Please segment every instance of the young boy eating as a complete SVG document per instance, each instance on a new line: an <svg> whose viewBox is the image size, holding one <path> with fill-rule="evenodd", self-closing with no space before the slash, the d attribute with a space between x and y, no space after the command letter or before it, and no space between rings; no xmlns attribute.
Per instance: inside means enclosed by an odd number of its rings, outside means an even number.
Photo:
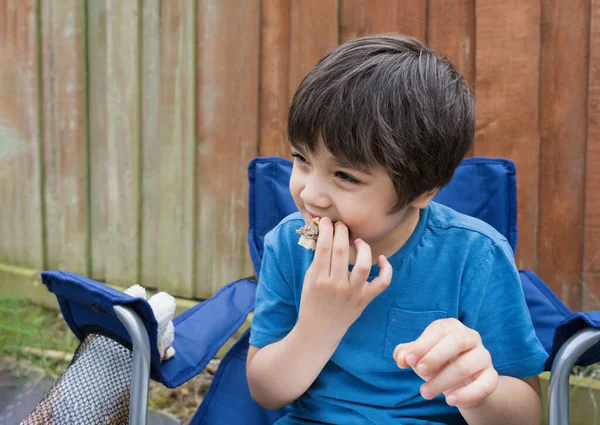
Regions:
<svg viewBox="0 0 600 425"><path fill-rule="evenodd" d="M543 369L547 355L537 338L525 303L512 250L504 237L485 223L433 202L432 197L447 183L472 144L474 133L474 100L461 75L447 61L413 38L397 35L375 35L352 40L328 52L306 76L293 97L288 119L288 137L294 162L289 188L299 211L285 218L266 236L247 361L247 377L253 399L270 410L286 406L286 414L276 424L539 424L541 409L538 375ZM298 229L318 216L318 235L315 251L298 246Z"/></svg>

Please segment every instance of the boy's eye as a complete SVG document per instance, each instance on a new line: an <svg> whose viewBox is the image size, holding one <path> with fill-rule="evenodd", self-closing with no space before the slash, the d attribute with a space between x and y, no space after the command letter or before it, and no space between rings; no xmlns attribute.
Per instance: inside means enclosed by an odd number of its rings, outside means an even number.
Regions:
<svg viewBox="0 0 600 425"><path fill-rule="evenodd" d="M303 156L295 152L291 154L292 158L294 158L294 160L300 162L298 163L306 164L309 162Z"/></svg>
<svg viewBox="0 0 600 425"><path fill-rule="evenodd" d="M358 184L361 182L349 175L344 172L339 171L335 173L336 178L346 183L354 184Z"/></svg>

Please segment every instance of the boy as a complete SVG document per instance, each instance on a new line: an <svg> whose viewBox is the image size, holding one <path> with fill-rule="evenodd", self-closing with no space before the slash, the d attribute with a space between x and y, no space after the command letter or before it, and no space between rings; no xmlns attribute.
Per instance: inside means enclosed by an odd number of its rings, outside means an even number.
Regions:
<svg viewBox="0 0 600 425"><path fill-rule="evenodd" d="M289 114L288 137L295 158L289 189L300 212L288 216L266 236L247 361L247 377L253 399L270 410L286 406L286 414L276 424L486 424L537 424L541 419L541 406L538 376L548 356L535 335L524 299L512 252L505 238L486 224L430 201L449 180L471 145L474 135L474 101L466 85L451 64L412 38L395 35L376 35L349 41L326 54L305 77L294 96ZM321 217L315 252L299 247L296 230L314 217Z"/></svg>

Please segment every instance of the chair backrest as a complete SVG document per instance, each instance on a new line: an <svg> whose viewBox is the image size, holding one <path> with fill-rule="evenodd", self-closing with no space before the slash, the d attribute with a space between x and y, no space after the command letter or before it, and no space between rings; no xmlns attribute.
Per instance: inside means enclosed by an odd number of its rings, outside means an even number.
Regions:
<svg viewBox="0 0 600 425"><path fill-rule="evenodd" d="M482 219L505 235L514 251L517 240L517 217L515 168L513 162L503 159L471 158L463 161L456 171L452 181L440 191L435 200L458 211ZM248 346L248 331L224 357L207 395L190 425L226 425L238 422L242 416L246 425L271 425L283 414L283 410L267 411L256 404L250 396L246 379L245 362ZM281 157L255 158L248 166L249 184L249 225L248 242L256 274L260 273L264 236L285 216L297 210L287 187L293 164ZM526 300L531 313L536 332L546 350L552 354L545 368L550 369L552 359L560 345L571 334L567 332L556 337L555 331L570 313L564 305L534 273L523 270L520 274ZM590 319L586 317L582 317L568 326L580 328ZM596 350L595 358L600 358L600 350Z"/></svg>
<svg viewBox="0 0 600 425"><path fill-rule="evenodd" d="M439 191L434 200L464 214L481 219L489 224L506 237L514 252L517 242L517 206L515 165L510 159L475 157L463 160L457 169L450 183ZM248 242L252 260L257 276L259 275L263 249L264 236L283 218L297 209L289 192L288 185L292 168L292 162L278 157L260 157L251 161L248 168L250 186L249 199L249 225ZM531 271L520 272L521 281L525 297L537 335L550 356L545 367L550 368L555 354L560 346L558 337L562 342L571 332L564 332L559 324L572 314L557 296ZM568 325L568 329L584 327L590 319L585 316Z"/></svg>
<svg viewBox="0 0 600 425"><path fill-rule="evenodd" d="M481 219L492 226L506 237L514 252L517 241L517 212L515 167L513 162L507 159L474 157L463 160L457 169L450 183L439 191L434 200L465 214ZM277 157L260 157L251 161L248 168L248 174L250 183L249 206L249 230L248 239L251 257L256 274L259 275L263 251L264 236L283 218L297 209L289 192L288 185L292 168L292 161Z"/></svg>

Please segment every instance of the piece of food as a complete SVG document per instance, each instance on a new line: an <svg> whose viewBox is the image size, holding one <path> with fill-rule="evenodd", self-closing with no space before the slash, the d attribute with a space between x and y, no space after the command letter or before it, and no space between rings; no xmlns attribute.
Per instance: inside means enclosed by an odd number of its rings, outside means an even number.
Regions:
<svg viewBox="0 0 600 425"><path fill-rule="evenodd" d="M311 250L316 250L316 244L319 232L319 226L318 226L320 219L319 217L315 217L310 220L306 225L300 228L295 232L301 235L299 239L298 244L306 249Z"/></svg>

